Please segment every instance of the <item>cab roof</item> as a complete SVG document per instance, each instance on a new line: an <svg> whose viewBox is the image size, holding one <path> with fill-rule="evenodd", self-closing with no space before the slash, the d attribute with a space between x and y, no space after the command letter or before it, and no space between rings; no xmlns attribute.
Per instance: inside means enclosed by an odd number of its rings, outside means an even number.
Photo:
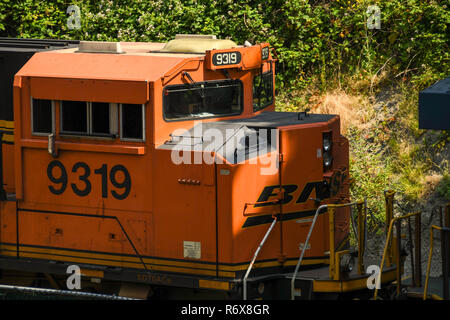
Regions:
<svg viewBox="0 0 450 320"><path fill-rule="evenodd" d="M122 53L107 53L77 52L80 48L73 48L36 53L16 75L21 76L83 79L125 80L132 81L144 81L153 82L164 76L165 73L187 58L193 58L204 59L205 53L194 54L161 52L166 43L130 42L120 42Z"/></svg>

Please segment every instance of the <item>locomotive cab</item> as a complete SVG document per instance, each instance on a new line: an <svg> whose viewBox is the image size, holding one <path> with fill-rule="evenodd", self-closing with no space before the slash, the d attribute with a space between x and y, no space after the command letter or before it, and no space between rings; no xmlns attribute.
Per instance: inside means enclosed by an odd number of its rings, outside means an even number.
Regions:
<svg viewBox="0 0 450 320"><path fill-rule="evenodd" d="M283 277L294 269L316 210L322 204L349 202L348 140L340 135L339 116L274 111L275 63L267 43L245 46L212 37L179 36L169 43L80 43L80 47L36 53L14 77L14 152L15 202L2 206L1 255L47 267L50 260L61 263L61 269L52 269L55 274L65 274L64 266L76 264L81 266L86 277L93 272L101 279L168 287L216 289L241 295L243 277L269 226L271 231L251 270L253 277ZM328 212L321 212L306 250L303 265L328 265L330 261L330 241L341 250L348 246L349 208L340 208L336 210L334 240L328 237ZM255 298L264 294L255 289L251 293Z"/></svg>

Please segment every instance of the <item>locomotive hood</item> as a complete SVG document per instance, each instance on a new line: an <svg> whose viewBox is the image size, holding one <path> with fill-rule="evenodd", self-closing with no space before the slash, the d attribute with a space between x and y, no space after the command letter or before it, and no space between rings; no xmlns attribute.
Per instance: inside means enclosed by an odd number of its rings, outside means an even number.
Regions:
<svg viewBox="0 0 450 320"><path fill-rule="evenodd" d="M171 135L171 139L165 142L159 149L177 149L181 151L197 151L214 152L218 154L231 164L236 164L277 150L278 132L278 128L296 125L311 124L321 122L327 122L335 117L335 115L323 114L308 114L304 115L294 112L265 112L250 118L225 120L225 121L198 123L188 130L178 130Z"/></svg>

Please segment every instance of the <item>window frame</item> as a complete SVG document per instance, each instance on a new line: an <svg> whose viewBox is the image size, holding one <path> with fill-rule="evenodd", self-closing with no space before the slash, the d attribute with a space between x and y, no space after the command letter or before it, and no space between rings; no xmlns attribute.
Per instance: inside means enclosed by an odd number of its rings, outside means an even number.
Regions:
<svg viewBox="0 0 450 320"><path fill-rule="evenodd" d="M167 88L175 87L186 86L186 84L178 84L170 85L163 87L162 93L163 101L162 106L163 120L166 122L192 121L198 121L204 119L220 118L238 116L242 114L245 110L244 101L244 86L242 80L238 79L221 79L217 80L209 80L195 83L199 85L206 83L212 83L223 82L233 80L231 81L236 81L239 85L241 90L240 95L240 102L241 108L239 113L235 113L226 115L216 115L204 117L183 118L181 119L168 119L166 116L166 107L167 101L166 97L164 93Z"/></svg>
<svg viewBox="0 0 450 320"><path fill-rule="evenodd" d="M94 101L92 102L88 102L88 115L89 121L88 126L89 132L89 136L96 137L103 137L118 136L118 116L117 112L118 105L117 103L105 102L98 102ZM93 130L93 122L92 109L93 111L92 104L95 103L104 103L108 104L109 110L109 132L108 134L102 133L94 133Z"/></svg>
<svg viewBox="0 0 450 320"><path fill-rule="evenodd" d="M120 139L121 141L134 142L144 142L146 141L146 137L145 114L146 116L145 108L145 104L122 103L121 103L118 104L119 112L119 125ZM126 104L141 105L142 115L142 139L133 138L129 138L123 137L123 119L122 115L123 105Z"/></svg>
<svg viewBox="0 0 450 320"><path fill-rule="evenodd" d="M59 116L60 123L59 127L60 131L60 135L81 136L85 137L90 135L89 132L89 113L88 102L86 101L74 101L76 102L80 102L85 103L86 111L86 127L87 131L86 132L72 131L66 131L62 128L64 128L63 115L64 101L73 101L71 100L60 100L59 103L60 109Z"/></svg>
<svg viewBox="0 0 450 320"><path fill-rule="evenodd" d="M111 139L115 139L118 135L118 126L117 111L112 112L115 104L117 110L117 103L106 102L90 101L75 101L78 102L82 102L86 104L86 124L87 132L67 131L63 130L64 124L63 119L63 115L64 101L73 101L71 100L59 100L60 112L59 111L60 125L60 135L63 136L90 138ZM92 124L93 119L92 114L92 103L107 103L109 106L109 134L100 133L96 133L92 132L93 125ZM116 115L114 119L112 116Z"/></svg>
<svg viewBox="0 0 450 320"><path fill-rule="evenodd" d="M55 102L54 100L46 99L41 99L33 98L31 95L30 100L31 114L31 134L35 136L43 136L47 137L49 135L53 133L55 133L56 124L55 107ZM52 125L51 133L37 132L34 129L34 108L33 99L40 100L49 100L51 103L51 109L52 117L51 121Z"/></svg>
<svg viewBox="0 0 450 320"><path fill-rule="evenodd" d="M273 94L274 87L274 83L273 78L274 76L272 68L270 70L265 72L254 75L252 83L252 108L253 112L258 112L266 108L274 103L274 92ZM256 110L255 111L253 100L254 102L253 90L256 77L258 77L258 76L262 78L265 75L269 75L267 74L271 74L272 84L272 97L271 101L267 103L263 106L258 106L260 107Z"/></svg>

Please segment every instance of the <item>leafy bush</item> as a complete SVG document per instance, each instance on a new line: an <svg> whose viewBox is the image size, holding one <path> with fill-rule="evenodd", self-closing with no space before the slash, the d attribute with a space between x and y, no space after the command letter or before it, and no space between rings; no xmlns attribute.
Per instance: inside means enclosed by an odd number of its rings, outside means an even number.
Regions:
<svg viewBox="0 0 450 320"><path fill-rule="evenodd" d="M147 41L166 42L179 33L202 34L215 34L219 38L230 38L240 44L247 40L252 43L269 42L275 50L277 59L278 110L296 111L305 106L310 106L314 98L342 81L349 84L348 89L353 94L372 92L373 84L384 79L410 83L416 86L403 91L405 102L400 105L395 126L399 134L386 134L378 124L367 134L373 143L362 137L358 128L351 128L348 136L351 143L351 175L354 179L351 190L353 200L367 197L375 226L384 220L384 199L382 191L392 187L408 197L415 197L423 192L422 176L428 168L420 151L414 150L403 155L399 143L401 136L416 138L423 133L418 129L416 109L418 92L432 83L449 75L450 67L449 33L450 10L448 1L430 0L318 0L314 1L300 0L207 0L56 0L50 1L18 0L1 0L0 5L0 36L26 38L52 38L111 41ZM381 9L381 29L367 29L368 6L375 4ZM69 5L77 5L81 11L81 29L69 29L67 9ZM445 175L437 189L443 197L450 198L449 175ZM384 141L388 144L388 155L376 152Z"/></svg>
<svg viewBox="0 0 450 320"><path fill-rule="evenodd" d="M315 77L320 77L324 89L328 82L344 73L374 74L387 63L398 76L413 76L413 80L421 87L447 75L449 68L449 31L450 11L445 1L398 0L367 1L363 0L307 1L303 0L237 0L214 1L198 0L123 0L119 1L105 0L73 0L36 1L28 0L4 0L0 5L0 31L2 35L29 38L59 38L89 40L128 41L167 41L179 33L215 34L221 38L229 37L241 44L246 40L253 43L267 41L276 49L279 60L278 87L305 86ZM374 4L381 8L381 30L367 30L367 7ZM70 30L67 26L67 7L73 4L81 8L81 29Z"/></svg>
<svg viewBox="0 0 450 320"><path fill-rule="evenodd" d="M437 189L440 195L445 199L449 201L450 201L450 173L445 173L440 183L439 184Z"/></svg>

